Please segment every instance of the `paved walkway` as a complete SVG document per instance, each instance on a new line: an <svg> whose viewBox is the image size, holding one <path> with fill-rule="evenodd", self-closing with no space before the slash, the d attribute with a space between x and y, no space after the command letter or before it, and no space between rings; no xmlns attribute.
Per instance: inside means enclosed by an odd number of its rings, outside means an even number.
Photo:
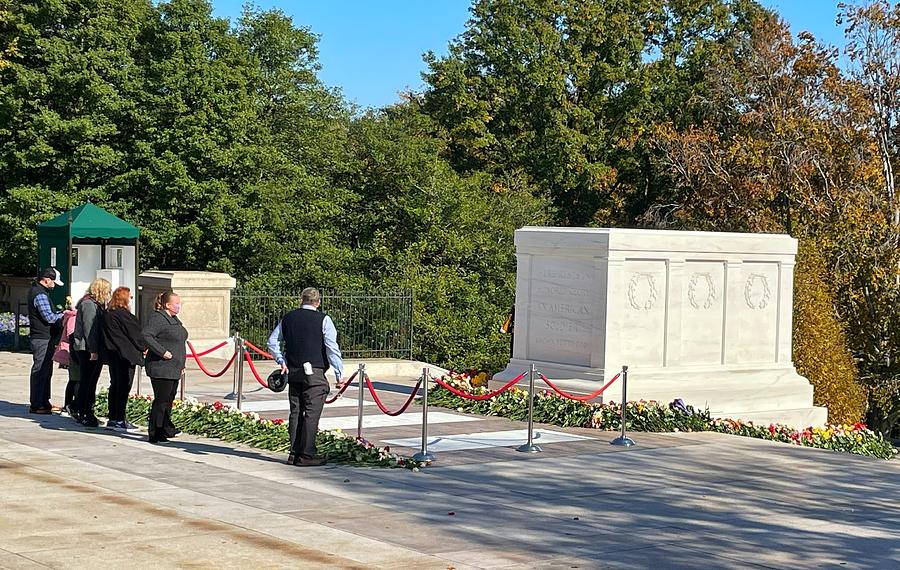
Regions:
<svg viewBox="0 0 900 570"><path fill-rule="evenodd" d="M150 446L142 435L83 428L60 416L32 416L26 413L28 355L0 355L0 567L88 568L126 564L131 568L231 567L380 568L890 568L900 560L900 464L717 434L633 434L639 445L627 451L608 445L611 433L540 427L584 439L545 444L543 454L528 457L509 446L440 451L435 466L418 472L343 467L297 468L284 465L282 456L241 446L182 435L171 446ZM520 430L524 424L495 418L481 419L439 410L465 419L435 424L431 430L439 436ZM369 436L383 441L417 436L419 427L411 424L366 428ZM230 390L229 377L213 385L190 373L189 391L208 398ZM404 379L382 380L388 407L403 401ZM329 409L327 418L344 418L356 412L347 406ZM278 399L262 392L248 396L248 402ZM54 382L54 399L60 399L63 377ZM376 415L375 406L366 406L366 415Z"/></svg>

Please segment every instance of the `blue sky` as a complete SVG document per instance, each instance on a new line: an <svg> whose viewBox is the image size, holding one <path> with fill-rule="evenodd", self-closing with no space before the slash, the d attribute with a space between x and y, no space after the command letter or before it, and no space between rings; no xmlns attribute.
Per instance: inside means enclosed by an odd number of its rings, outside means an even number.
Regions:
<svg viewBox="0 0 900 570"><path fill-rule="evenodd" d="M293 18L295 25L307 26L320 37L321 80L327 85L340 88L347 99L363 107L379 107L396 102L401 91L422 89L420 73L425 69L421 55L429 50L444 55L449 41L463 31L468 17L469 0L256 0L255 4L263 9L278 8ZM843 45L843 33L835 24L837 0L762 0L763 4L778 11L790 25L794 33L807 30L826 43ZM212 0L215 15L236 21L245 0Z"/></svg>

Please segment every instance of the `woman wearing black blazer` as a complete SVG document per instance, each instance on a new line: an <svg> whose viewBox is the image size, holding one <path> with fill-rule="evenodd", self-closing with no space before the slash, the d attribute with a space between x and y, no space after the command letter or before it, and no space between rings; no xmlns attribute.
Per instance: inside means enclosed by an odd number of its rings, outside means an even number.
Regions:
<svg viewBox="0 0 900 570"><path fill-rule="evenodd" d="M117 431L135 430L135 426L126 420L125 414L128 398L132 385L136 366L143 364L146 345L139 322L130 309L131 291L128 287L119 287L113 292L103 324L103 331L110 377L110 386L108 396L109 409L107 427Z"/></svg>
<svg viewBox="0 0 900 570"><path fill-rule="evenodd" d="M165 443L178 432L171 420L171 408L175 398L182 372L185 368L187 331L177 316L181 308L180 296L170 290L159 295L156 300L156 310L149 317L143 331L144 339L149 350L144 367L151 379L154 395L149 420L148 431L150 443Z"/></svg>

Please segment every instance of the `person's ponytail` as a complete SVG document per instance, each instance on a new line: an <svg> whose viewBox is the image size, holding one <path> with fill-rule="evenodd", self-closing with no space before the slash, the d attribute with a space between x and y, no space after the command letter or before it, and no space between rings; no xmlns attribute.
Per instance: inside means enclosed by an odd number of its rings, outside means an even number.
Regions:
<svg viewBox="0 0 900 570"><path fill-rule="evenodd" d="M155 302L155 310L163 310L174 294L172 290L162 292L156 297Z"/></svg>

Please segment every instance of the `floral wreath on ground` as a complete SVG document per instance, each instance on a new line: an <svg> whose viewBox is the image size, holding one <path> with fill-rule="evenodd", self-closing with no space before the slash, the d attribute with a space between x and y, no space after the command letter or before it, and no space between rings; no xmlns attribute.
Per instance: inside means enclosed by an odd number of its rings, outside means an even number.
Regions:
<svg viewBox="0 0 900 570"><path fill-rule="evenodd" d="M707 410L700 411L677 399L667 405L656 401L630 401L626 403L626 428L633 431L655 432L706 431L738 435L808 447L831 450L888 459L895 457L898 452L882 435L868 429L864 423L810 427L800 430L781 424L758 425L740 420L712 418ZM602 403L575 401L548 390L541 390L534 395L534 421L565 427L586 427L605 430L621 430L621 405L612 401ZM455 410L459 412L504 417L516 420L527 420L528 404L528 391L515 386L488 400L470 400L456 395L437 384L429 390L429 404ZM473 395L482 395L490 393L484 373L466 372L452 372L441 377L442 381L457 390Z"/></svg>
<svg viewBox="0 0 900 570"><path fill-rule="evenodd" d="M190 396L183 401L175 400L172 409L172 420L176 427L185 433L205 437L217 438L224 441L241 443L265 450L287 453L290 447L288 428L283 419L264 419L254 412L242 411L217 401L213 403L204 403ZM391 452L389 447L379 447L364 439L337 430L318 431L316 443L319 454L330 462L359 466L418 469L427 464ZM147 425L153 397L132 395L127 402L126 417L134 424ZM98 416L106 416L108 411L108 394L104 391L98 395L95 412Z"/></svg>

